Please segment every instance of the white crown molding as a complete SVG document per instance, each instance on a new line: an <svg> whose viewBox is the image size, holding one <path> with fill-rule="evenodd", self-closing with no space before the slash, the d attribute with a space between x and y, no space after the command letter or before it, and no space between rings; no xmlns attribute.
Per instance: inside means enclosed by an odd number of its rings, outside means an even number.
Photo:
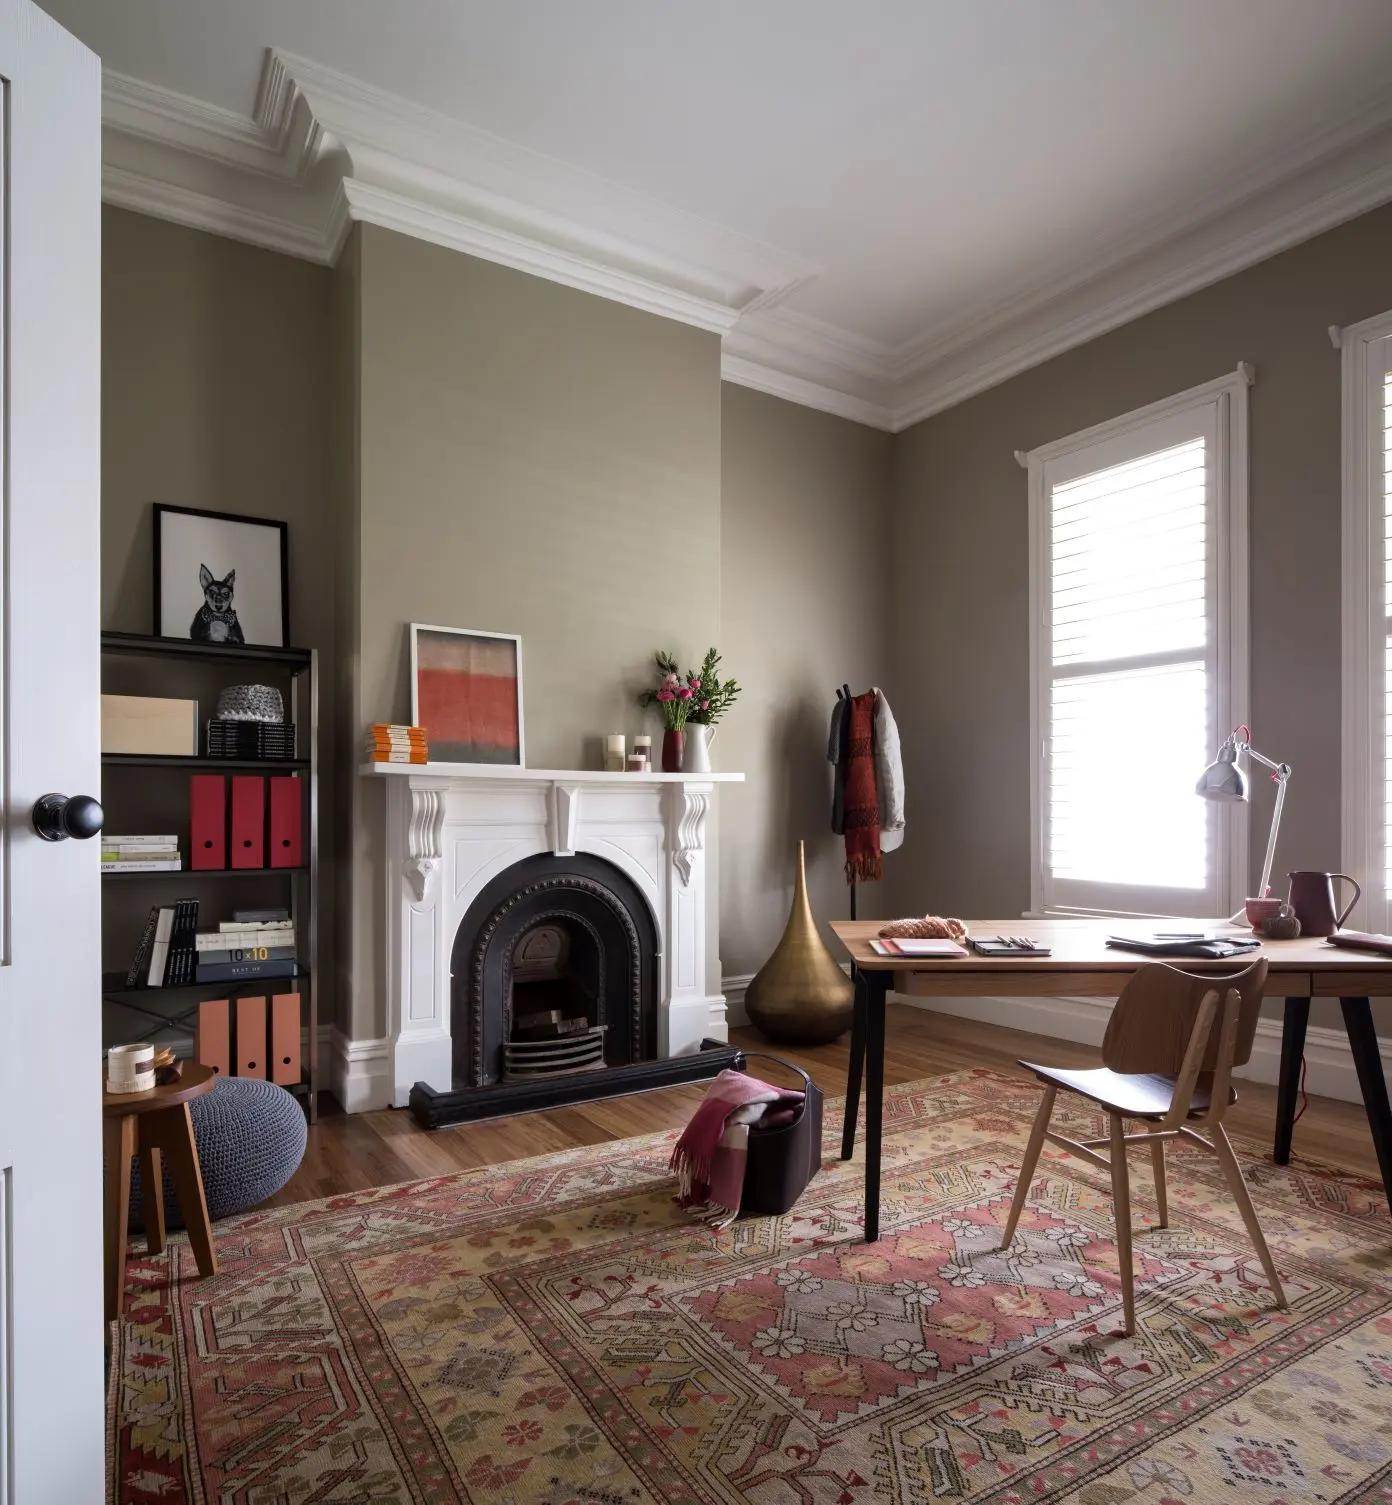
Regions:
<svg viewBox="0 0 1392 1505"><path fill-rule="evenodd" d="M1207 199L1202 217L1163 238L1137 237L1119 244L1066 279L997 303L992 311L969 314L949 328L918 337L894 353L892 379L896 393L895 429L902 429L1080 345L1292 247L1392 199L1392 107L1383 104L1378 123L1368 130L1368 111L1358 115L1361 134L1321 132L1321 144L1337 143L1326 155L1292 154L1301 166L1281 179L1259 174L1265 185L1255 190L1230 181Z"/></svg>
<svg viewBox="0 0 1392 1505"><path fill-rule="evenodd" d="M808 261L290 54L271 52L266 59L254 120L118 74L104 78L104 197L113 204L321 263L333 265L354 221L373 223L723 335L722 378L893 433L1392 199L1392 93L1381 97L1237 179L1216 183L1200 201L1109 244L1067 276L1034 282L889 347L779 305L819 271Z"/></svg>
<svg viewBox="0 0 1392 1505"><path fill-rule="evenodd" d="M787 308L757 310L742 317L722 341L722 379L880 429L892 430L894 419L889 349Z"/></svg>
<svg viewBox="0 0 1392 1505"><path fill-rule="evenodd" d="M371 222L711 331L724 332L745 312L777 302L820 270L810 262L424 108L292 54L270 53L263 75L254 122L120 75L104 80L104 156L113 202L332 265L343 243L339 188L349 221ZM315 203L307 208L275 193L293 185Z"/></svg>

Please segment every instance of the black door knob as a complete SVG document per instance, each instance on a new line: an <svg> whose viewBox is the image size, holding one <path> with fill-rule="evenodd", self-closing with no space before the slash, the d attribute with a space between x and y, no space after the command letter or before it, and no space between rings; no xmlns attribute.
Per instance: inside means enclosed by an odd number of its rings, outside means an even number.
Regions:
<svg viewBox="0 0 1392 1505"><path fill-rule="evenodd" d="M104 814L100 803L92 797L82 795L71 797L51 792L39 798L33 809L32 816L34 828L40 837L48 841L61 841L69 838L88 839L100 832L103 824Z"/></svg>

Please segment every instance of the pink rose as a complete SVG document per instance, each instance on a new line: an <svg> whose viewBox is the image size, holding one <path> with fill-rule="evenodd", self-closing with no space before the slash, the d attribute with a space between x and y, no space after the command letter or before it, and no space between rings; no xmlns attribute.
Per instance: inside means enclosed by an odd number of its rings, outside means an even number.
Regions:
<svg viewBox="0 0 1392 1505"><path fill-rule="evenodd" d="M689 700L692 696L692 690L688 687L683 687L676 693L684 700Z"/></svg>
<svg viewBox="0 0 1392 1505"><path fill-rule="evenodd" d="M700 678L695 676L691 676L689 682L693 689L699 689L702 683Z"/></svg>
<svg viewBox="0 0 1392 1505"><path fill-rule="evenodd" d="M658 691L656 697L659 702L669 702L676 698L675 694L672 690L664 688Z"/></svg>
<svg viewBox="0 0 1392 1505"><path fill-rule="evenodd" d="M675 688L678 683L678 675L674 672L668 672L665 676L662 682L664 687Z"/></svg>
<svg viewBox="0 0 1392 1505"><path fill-rule="evenodd" d="M700 705L700 708L703 712L709 709L709 700L703 700Z"/></svg>

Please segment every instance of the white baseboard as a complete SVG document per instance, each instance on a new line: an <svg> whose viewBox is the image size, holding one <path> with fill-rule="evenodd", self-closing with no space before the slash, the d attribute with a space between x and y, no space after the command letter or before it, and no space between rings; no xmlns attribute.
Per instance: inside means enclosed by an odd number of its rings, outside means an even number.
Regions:
<svg viewBox="0 0 1392 1505"><path fill-rule="evenodd" d="M742 974L734 976L724 976L722 984L725 1000L725 1018L728 1027L743 1027L749 1023L744 1004L745 991L755 974Z"/></svg>
<svg viewBox="0 0 1392 1505"><path fill-rule="evenodd" d="M1096 1045L1101 1042L1112 1006L1111 1000L1080 998L922 998L893 994L894 1000L914 1007L1061 1039ZM1313 1094L1359 1103L1362 1098L1346 1035L1340 1030L1313 1026L1308 1029L1305 1047L1307 1089ZM1258 1024L1251 1060L1234 1075L1273 1085L1279 1080L1282 1026L1278 1020L1262 1019ZM1380 1050L1385 1074L1392 1065L1392 1041L1382 1041Z"/></svg>
<svg viewBox="0 0 1392 1505"><path fill-rule="evenodd" d="M353 1039L348 1037L335 1025L320 1028L321 1081L324 1087L332 1092L347 1113L357 1113L389 1107L392 1099L389 1042L386 1038Z"/></svg>

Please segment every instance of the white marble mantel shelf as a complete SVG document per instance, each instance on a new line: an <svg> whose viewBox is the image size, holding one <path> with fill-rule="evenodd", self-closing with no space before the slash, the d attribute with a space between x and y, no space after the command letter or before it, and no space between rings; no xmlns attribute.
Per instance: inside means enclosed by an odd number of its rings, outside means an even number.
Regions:
<svg viewBox="0 0 1392 1505"><path fill-rule="evenodd" d="M680 773L651 772L647 773L613 772L599 770L542 770L503 765L430 762L423 764L372 762L361 766L363 774L431 776L450 779L504 779L514 781L576 784L613 782L661 784L743 782L746 776L741 772Z"/></svg>

